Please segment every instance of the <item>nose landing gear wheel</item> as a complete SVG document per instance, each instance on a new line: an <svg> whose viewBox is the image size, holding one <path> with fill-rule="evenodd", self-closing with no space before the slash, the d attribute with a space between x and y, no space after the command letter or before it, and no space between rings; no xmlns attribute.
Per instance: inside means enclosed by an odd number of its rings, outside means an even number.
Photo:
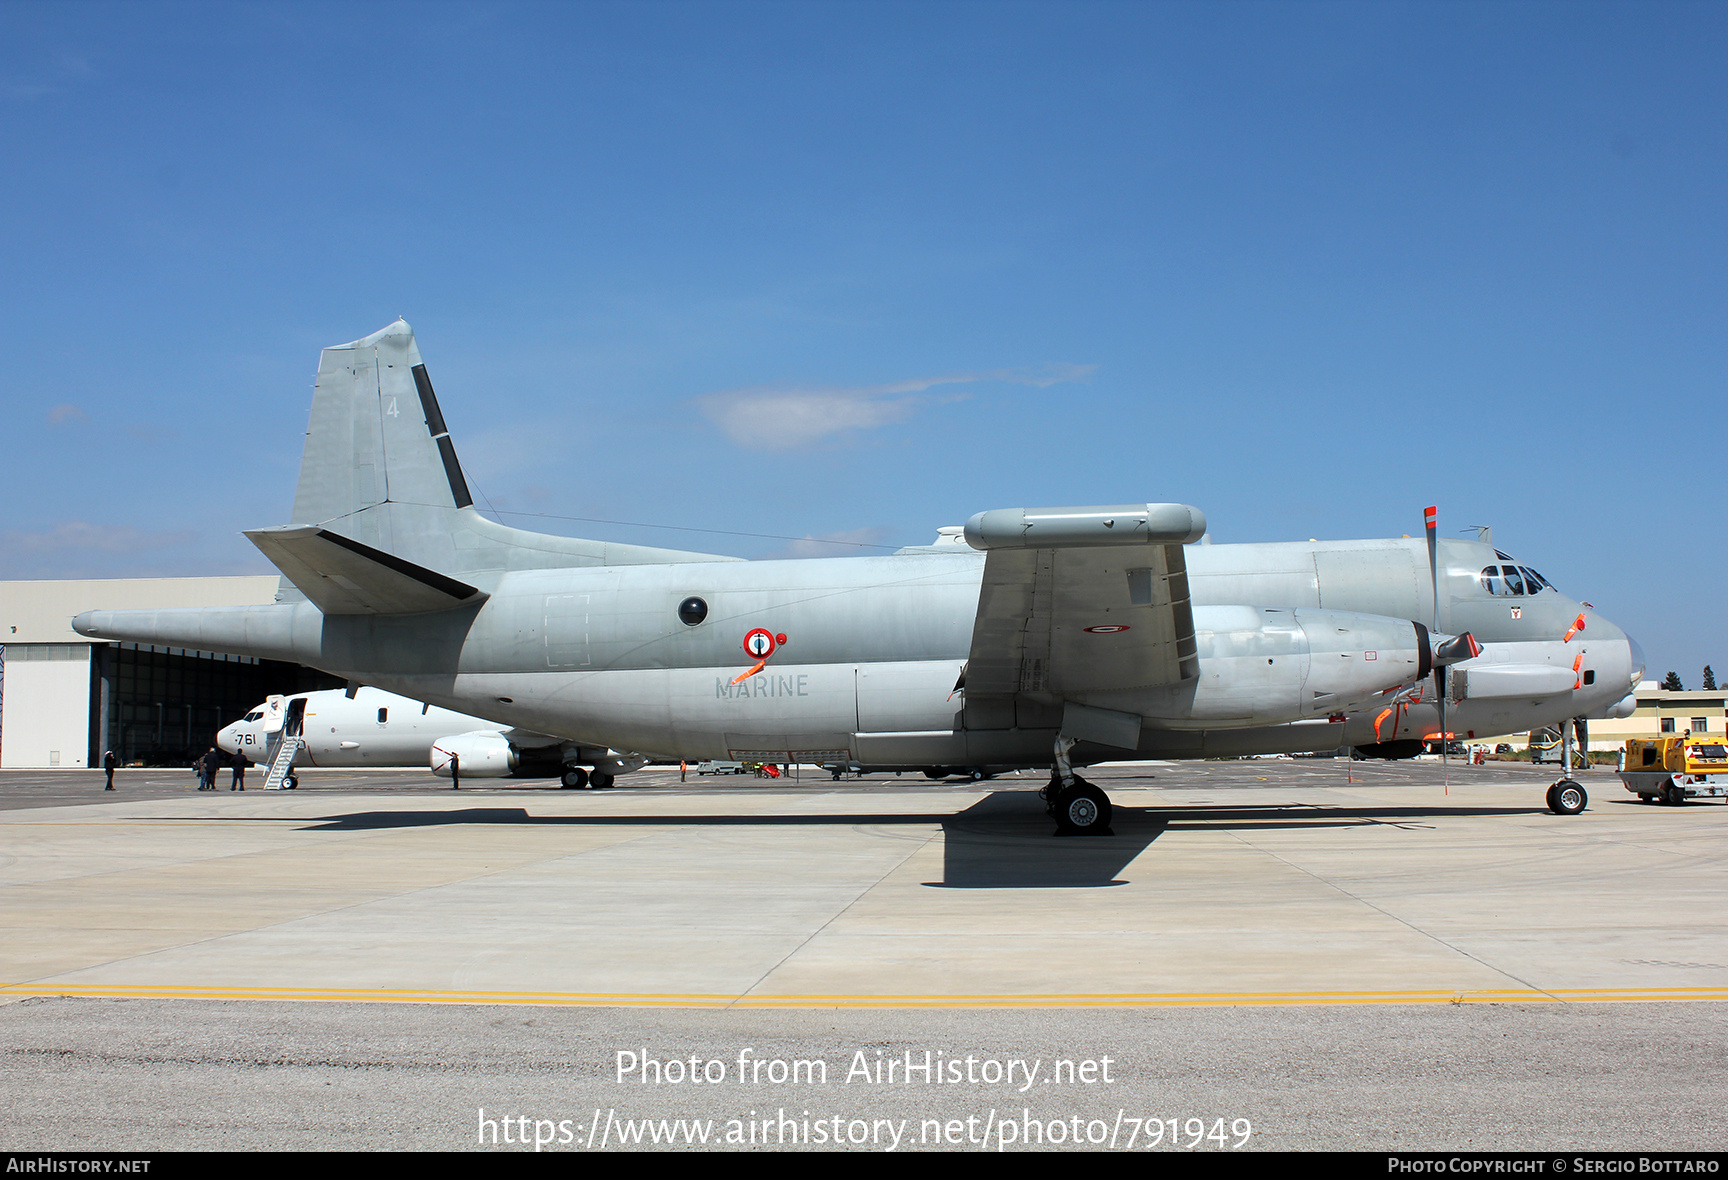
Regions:
<svg viewBox="0 0 1728 1180"><path fill-rule="evenodd" d="M589 774L584 768L577 766L565 766L561 775L561 785L563 789L585 789L589 784Z"/></svg>
<svg viewBox="0 0 1728 1180"><path fill-rule="evenodd" d="M1107 794L1092 784L1075 775L1073 785L1066 788L1057 788L1052 784L1053 805L1051 811L1057 823L1059 835L1113 835L1111 828L1113 809Z"/></svg>
<svg viewBox="0 0 1728 1180"><path fill-rule="evenodd" d="M282 784L283 789L292 790L297 789L297 777L293 775L288 775L283 779Z"/></svg>
<svg viewBox="0 0 1728 1180"><path fill-rule="evenodd" d="M1563 779L1550 787L1547 793L1547 805L1552 812L1561 815L1573 815L1583 812L1588 802L1587 793L1581 784L1569 779Z"/></svg>

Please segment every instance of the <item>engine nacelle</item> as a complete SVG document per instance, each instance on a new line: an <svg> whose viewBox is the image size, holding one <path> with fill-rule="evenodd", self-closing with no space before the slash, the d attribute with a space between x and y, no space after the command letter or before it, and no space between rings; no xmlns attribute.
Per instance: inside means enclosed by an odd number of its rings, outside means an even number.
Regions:
<svg viewBox="0 0 1728 1180"><path fill-rule="evenodd" d="M1088 695L1087 703L1141 715L1149 727L1173 729L1230 728L1279 724L1336 714L1386 691L1420 680L1432 671L1432 650L1427 628L1408 620L1320 609L1276 610L1245 606L1194 607L1199 679L1157 689Z"/></svg>
<svg viewBox="0 0 1728 1180"><path fill-rule="evenodd" d="M477 731L438 739L430 748L430 768L435 775L450 778L452 774L452 758L456 759L460 775L464 777L503 777L512 773L518 764L518 753L500 732Z"/></svg>

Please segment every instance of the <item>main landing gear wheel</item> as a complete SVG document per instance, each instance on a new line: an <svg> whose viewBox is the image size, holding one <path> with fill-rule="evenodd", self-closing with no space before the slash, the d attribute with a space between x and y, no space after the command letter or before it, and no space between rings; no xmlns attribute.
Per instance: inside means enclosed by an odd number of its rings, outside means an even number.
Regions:
<svg viewBox="0 0 1728 1180"><path fill-rule="evenodd" d="M1550 787L1547 793L1547 805L1552 812L1561 815L1573 815L1583 812L1588 802L1587 793L1582 785L1570 779L1563 779Z"/></svg>
<svg viewBox="0 0 1728 1180"><path fill-rule="evenodd" d="M1107 794L1092 784L1075 775L1072 786L1057 788L1052 784L1054 799L1051 810L1058 826L1058 833L1065 835L1112 835L1111 824L1113 809Z"/></svg>
<svg viewBox="0 0 1728 1180"><path fill-rule="evenodd" d="M284 778L282 785L283 789L292 790L297 789L297 777L293 775L289 775Z"/></svg>
<svg viewBox="0 0 1728 1180"><path fill-rule="evenodd" d="M588 772L580 766L565 766L561 774L561 785L563 789L583 789L588 787L590 780Z"/></svg>
<svg viewBox="0 0 1728 1180"><path fill-rule="evenodd" d="M597 770L589 776L589 785L594 789L606 789L614 787L614 776Z"/></svg>

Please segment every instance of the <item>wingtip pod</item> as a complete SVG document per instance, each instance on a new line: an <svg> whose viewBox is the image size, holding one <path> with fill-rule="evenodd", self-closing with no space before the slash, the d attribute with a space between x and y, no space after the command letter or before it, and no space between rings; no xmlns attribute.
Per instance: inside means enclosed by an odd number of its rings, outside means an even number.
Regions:
<svg viewBox="0 0 1728 1180"><path fill-rule="evenodd" d="M1202 511L1183 504L1136 504L1132 505L997 509L978 513L968 521L963 532L967 543L974 549L1080 547L1094 547L1145 544L1186 544L1199 541L1208 528Z"/></svg>

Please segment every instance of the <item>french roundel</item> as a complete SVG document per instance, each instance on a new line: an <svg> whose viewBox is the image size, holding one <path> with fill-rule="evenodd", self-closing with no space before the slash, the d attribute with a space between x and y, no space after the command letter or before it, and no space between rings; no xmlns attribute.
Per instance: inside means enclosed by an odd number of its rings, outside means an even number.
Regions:
<svg viewBox="0 0 1728 1180"><path fill-rule="evenodd" d="M772 654L776 646L775 636L765 628L756 628L747 633L743 641L744 650L752 657L758 659L765 659Z"/></svg>
<svg viewBox="0 0 1728 1180"><path fill-rule="evenodd" d="M1111 634L1124 632L1130 629L1129 625L1111 624L1113 625L1098 625L1084 628L1085 632L1093 634Z"/></svg>

